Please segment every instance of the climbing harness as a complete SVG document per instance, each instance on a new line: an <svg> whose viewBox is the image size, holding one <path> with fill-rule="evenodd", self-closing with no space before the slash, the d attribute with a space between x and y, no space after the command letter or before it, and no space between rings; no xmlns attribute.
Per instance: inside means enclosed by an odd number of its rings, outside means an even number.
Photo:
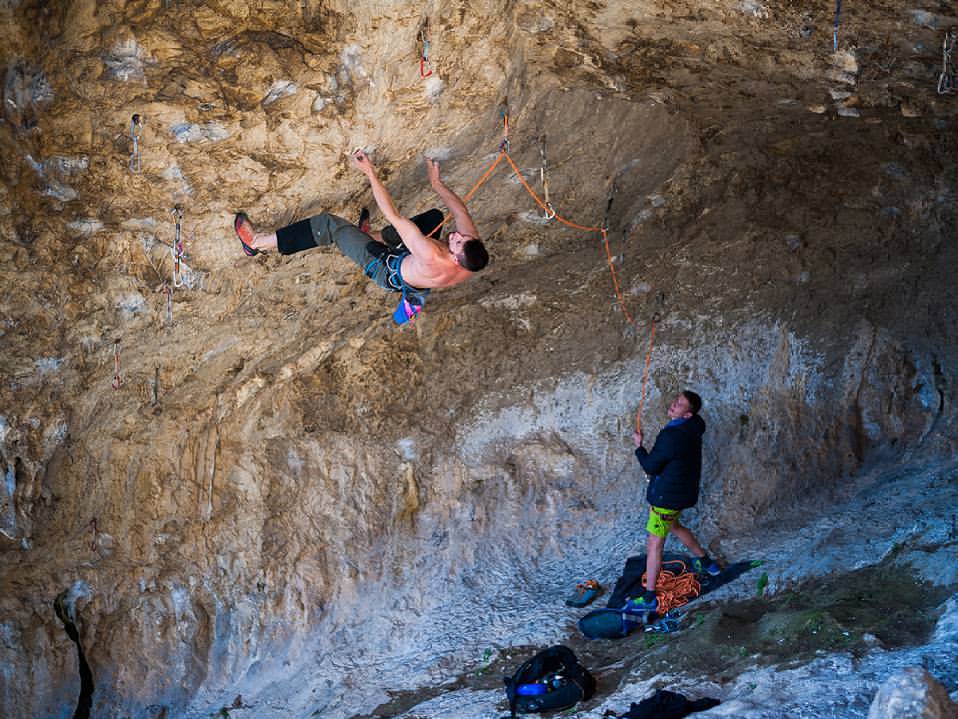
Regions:
<svg viewBox="0 0 958 719"><path fill-rule="evenodd" d="M123 382L120 373L120 363L119 340L114 340L114 363L115 371L112 386L115 390L119 389Z"/></svg>
<svg viewBox="0 0 958 719"><path fill-rule="evenodd" d="M171 250L173 261L172 284L175 289L183 286L183 278L181 266L181 262L184 252L181 231L181 224L183 213L180 205L175 205L171 212L175 226L175 232L174 241Z"/></svg>
<svg viewBox="0 0 958 719"><path fill-rule="evenodd" d="M549 199L549 191L547 175L547 161L545 147L545 136L541 136L538 141L540 155L541 159L540 174L540 180L542 187L544 199L547 209L543 217L546 221L550 221L555 218L556 213Z"/></svg>
<svg viewBox="0 0 958 719"><path fill-rule="evenodd" d="M132 142L132 148L129 160L129 168L131 172L136 173L142 172L139 142L142 132L144 122L142 117L138 114L133 114L130 123L130 138Z"/></svg>
<svg viewBox="0 0 958 719"><path fill-rule="evenodd" d="M419 65L421 78L427 78L433 74L432 66L429 57L430 51L429 26L427 18L424 22L418 33L418 43L420 58Z"/></svg>
<svg viewBox="0 0 958 719"><path fill-rule="evenodd" d="M945 35L943 43L943 62L942 71L939 77L937 89L938 94L947 94L958 93L958 77L952 59L952 54L958 41L958 27L952 27Z"/></svg>
<svg viewBox="0 0 958 719"><path fill-rule="evenodd" d="M841 17L842 5L842 0L836 0L836 6L833 27L833 51L838 52L838 37Z"/></svg>

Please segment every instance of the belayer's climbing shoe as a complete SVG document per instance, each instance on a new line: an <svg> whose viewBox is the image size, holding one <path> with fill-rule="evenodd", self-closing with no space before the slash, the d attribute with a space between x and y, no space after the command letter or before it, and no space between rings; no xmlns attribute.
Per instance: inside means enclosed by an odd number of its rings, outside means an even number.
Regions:
<svg viewBox="0 0 958 719"><path fill-rule="evenodd" d="M705 556L701 558L693 558L691 568L693 573L700 575L718 576L722 571L720 566L714 561Z"/></svg>
<svg viewBox="0 0 958 719"><path fill-rule="evenodd" d="M637 613L645 613L657 611L658 603L655 591L645 590L643 594L636 598L629 598L622 611Z"/></svg>
<svg viewBox="0 0 958 719"><path fill-rule="evenodd" d="M370 230L370 214L368 208L364 207L361 210L359 220L357 225L361 231L368 234Z"/></svg>
<svg viewBox="0 0 958 719"><path fill-rule="evenodd" d="M243 247L244 253L248 256L256 256L260 251L251 246L253 242L253 231L251 223L248 217L245 213L240 212L235 215L234 222L234 229Z"/></svg>
<svg viewBox="0 0 958 719"><path fill-rule="evenodd" d="M587 581L576 585L575 591L571 597L566 600L566 606L579 608L584 607L591 603L602 591L602 586L595 580L587 580Z"/></svg>

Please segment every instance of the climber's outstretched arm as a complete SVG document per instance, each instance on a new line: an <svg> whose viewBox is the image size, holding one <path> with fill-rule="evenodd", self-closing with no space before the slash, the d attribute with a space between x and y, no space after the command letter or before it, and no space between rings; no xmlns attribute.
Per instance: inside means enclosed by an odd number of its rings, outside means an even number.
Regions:
<svg viewBox="0 0 958 719"><path fill-rule="evenodd" d="M427 173L431 186L451 212L455 221L457 230L462 234L477 239L479 234L474 222L465 204L456 193L446 186L441 180L439 163L432 159L426 158Z"/></svg>
<svg viewBox="0 0 958 719"><path fill-rule="evenodd" d="M405 245L414 256L424 257L436 253L437 247L434 242L426 238L414 223L400 214L396 208L390 194L376 173L376 169L366 154L360 150L353 154L354 165L367 176L376 202L385 219L396 229Z"/></svg>

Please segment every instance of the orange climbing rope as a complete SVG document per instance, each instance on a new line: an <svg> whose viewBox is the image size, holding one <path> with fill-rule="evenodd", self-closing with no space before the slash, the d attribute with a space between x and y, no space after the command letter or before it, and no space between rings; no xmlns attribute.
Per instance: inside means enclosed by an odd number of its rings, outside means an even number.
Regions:
<svg viewBox="0 0 958 719"><path fill-rule="evenodd" d="M561 223L571 228L587 232L597 232L601 233L608 264L612 278L617 301L624 316L629 324L634 324L634 320L625 303L623 294L616 273L608 239L608 227L586 226L571 221L556 213L550 203L545 203L527 182L510 156L506 153L502 153L522 185L539 206L543 210Z"/></svg>
<svg viewBox="0 0 958 719"><path fill-rule="evenodd" d="M487 180L498 166L507 153L501 150L496 159L463 198L463 202L468 202L478 190ZM433 237L439 229L443 227L451 218L451 214L445 214L442 220L434 229L427 233L427 237Z"/></svg>
<svg viewBox="0 0 958 719"><path fill-rule="evenodd" d="M636 413L636 431L641 432L641 425L642 427L641 416L643 411L646 398L646 393L649 376L651 358L654 345L656 326L658 319L658 315L654 315L650 323L649 342L645 360L640 401L639 407Z"/></svg>
<svg viewBox="0 0 958 719"><path fill-rule="evenodd" d="M465 196L462 201L467 202L488 179L504 158L522 185L538 205L548 214L561 223L571 228L587 232L600 232L607 260L612 277L614 289L619 306L628 323L633 325L636 321L628 310L616 273L608 239L608 228L595 226L586 226L571 221L557 213L550 203L545 203L537 194L524 178L519 169L505 149L501 149L495 160ZM427 235L432 236L451 219L449 215L445 215L441 223Z"/></svg>
<svg viewBox="0 0 958 719"><path fill-rule="evenodd" d="M675 608L685 605L692 599L699 596L701 592L701 585L694 573L688 572L684 562L680 560L670 560L663 563L663 568L658 575L655 589L658 605L656 612L662 615ZM665 569L665 565L680 565L678 572ZM646 574L642 575L642 585L645 586Z"/></svg>
<svg viewBox="0 0 958 719"><path fill-rule="evenodd" d="M500 152L496 159L464 197L464 201L469 201L475 193L486 181L502 160L502 159L508 155L503 151Z"/></svg>
<svg viewBox="0 0 958 719"><path fill-rule="evenodd" d="M522 185L541 208L547 212L550 211L549 207L541 200L522 175L521 172L512 159L507 153L502 153ZM555 219L569 227L583 231L594 232L602 232L605 228L594 226L586 226L574 223L556 213Z"/></svg>

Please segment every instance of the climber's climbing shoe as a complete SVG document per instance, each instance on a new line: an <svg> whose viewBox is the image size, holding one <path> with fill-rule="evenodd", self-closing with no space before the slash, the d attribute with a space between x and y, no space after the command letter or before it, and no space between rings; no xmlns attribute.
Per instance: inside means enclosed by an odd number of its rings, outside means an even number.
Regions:
<svg viewBox="0 0 958 719"><path fill-rule="evenodd" d="M244 253L248 256L256 256L260 251L251 246L253 242L253 231L251 223L248 217L245 213L240 212L235 215L234 222L234 229L242 245Z"/></svg>

